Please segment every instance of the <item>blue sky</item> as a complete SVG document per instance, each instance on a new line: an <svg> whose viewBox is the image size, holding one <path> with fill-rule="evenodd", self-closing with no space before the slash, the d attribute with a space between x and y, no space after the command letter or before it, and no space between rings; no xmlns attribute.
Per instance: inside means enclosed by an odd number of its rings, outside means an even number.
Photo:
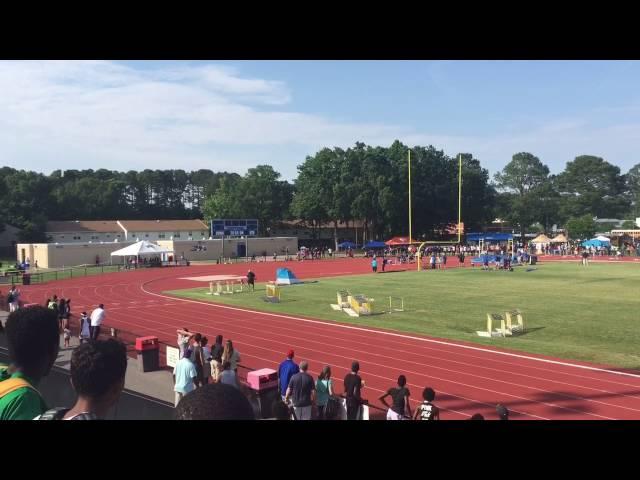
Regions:
<svg viewBox="0 0 640 480"><path fill-rule="evenodd" d="M288 179L294 178L297 165L324 145L347 147L359 141L374 145L388 145L396 138L410 145L433 145L451 155L461 152L472 152L492 174L503 167L517 151L533 152L556 173L578 154L599 155L626 171L639 161L640 131L640 62L627 61L301 61L143 62L0 62L0 151L4 165L49 172L58 168L105 168L120 169L169 168L226 170L242 173L259 163L271 164Z"/></svg>

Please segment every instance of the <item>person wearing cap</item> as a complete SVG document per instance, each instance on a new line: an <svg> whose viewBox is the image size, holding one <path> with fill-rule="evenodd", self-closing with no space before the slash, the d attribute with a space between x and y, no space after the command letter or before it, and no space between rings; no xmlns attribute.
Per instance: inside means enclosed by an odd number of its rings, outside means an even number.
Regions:
<svg viewBox="0 0 640 480"><path fill-rule="evenodd" d="M502 420L508 420L509 414L509 412L507 408L500 404L499 403L496 407L496 411L501 421Z"/></svg>
<svg viewBox="0 0 640 480"><path fill-rule="evenodd" d="M292 401L296 420L311 420L312 412L312 408L315 398L316 389L313 377L307 373L308 365L307 361L302 361L300 365L300 371L291 377L285 396L285 404L291 397Z"/></svg>
<svg viewBox="0 0 640 480"><path fill-rule="evenodd" d="M184 396L197 388L198 373L194 364L191 360L192 350L188 349L184 352L184 356L176 364L173 371L175 398L175 405L176 407Z"/></svg>
<svg viewBox="0 0 640 480"><path fill-rule="evenodd" d="M294 355L294 350L290 349L287 354L287 357L280 365L278 369L279 386L281 395L284 401L286 395L287 389L289 385L290 380L295 374L299 373L300 369L298 365L293 361Z"/></svg>

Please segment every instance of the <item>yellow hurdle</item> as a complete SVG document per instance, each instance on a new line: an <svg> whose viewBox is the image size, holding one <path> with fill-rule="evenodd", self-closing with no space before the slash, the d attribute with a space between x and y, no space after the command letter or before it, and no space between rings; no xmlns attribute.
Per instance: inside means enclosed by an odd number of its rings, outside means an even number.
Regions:
<svg viewBox="0 0 640 480"><path fill-rule="evenodd" d="M277 301L281 301L281 287L277 285L272 283L268 283L267 285L266 283L266 297L270 299L277 299Z"/></svg>

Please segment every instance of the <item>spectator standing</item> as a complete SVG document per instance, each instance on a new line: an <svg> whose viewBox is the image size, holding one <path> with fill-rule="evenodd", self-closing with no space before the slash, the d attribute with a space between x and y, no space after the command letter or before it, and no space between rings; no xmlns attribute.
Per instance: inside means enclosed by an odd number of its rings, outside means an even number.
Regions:
<svg viewBox="0 0 640 480"><path fill-rule="evenodd" d="M77 348L72 354L70 368L72 386L77 395L77 399L72 408L61 408L51 409L34 419L38 420L97 420L105 417L109 411L118 401L124 387L127 364L126 348L124 344L114 339L86 343Z"/></svg>
<svg viewBox="0 0 640 480"><path fill-rule="evenodd" d="M307 373L308 365L307 361L302 361L300 365L300 371L291 377L285 398L285 404L291 397L295 414L296 420L311 420L312 408L315 395L315 383L312 377Z"/></svg>
<svg viewBox="0 0 640 480"><path fill-rule="evenodd" d="M442 256L442 268L446 268L447 261L447 257L446 253L443 253Z"/></svg>
<svg viewBox="0 0 640 480"><path fill-rule="evenodd" d="M48 309L38 306L12 312L8 317L5 328L10 364L7 368L0 369L0 420L31 420L46 411L47 407L43 398L37 390L37 385L42 378L48 375L57 357L59 350L59 338L58 323L56 315Z"/></svg>
<svg viewBox="0 0 640 480"><path fill-rule="evenodd" d="M318 416L320 420L325 420L325 410L330 397L334 395L331 377L331 369L329 366L325 366L320 374L316 383L316 404L318 408Z"/></svg>
<svg viewBox="0 0 640 480"><path fill-rule="evenodd" d="M175 410L175 420L255 420L254 411L249 401L239 390L228 385L219 384L211 384L199 389L184 397Z"/></svg>
<svg viewBox="0 0 640 480"><path fill-rule="evenodd" d="M58 299L57 295L53 295L52 299L51 300L48 305L48 308L54 311L56 315L57 318L58 314Z"/></svg>
<svg viewBox="0 0 640 480"><path fill-rule="evenodd" d="M7 295L7 302L9 306L9 312L16 312L19 308L19 303L20 291L13 284Z"/></svg>
<svg viewBox="0 0 640 480"><path fill-rule="evenodd" d="M397 387L390 388L386 393L379 397L379 399L388 409L387 416L387 420L404 420L406 417L411 418L411 411L409 401L410 392L408 388L406 388L406 377L403 375L399 375L397 382ZM386 401L387 396L392 396L392 405L389 405Z"/></svg>
<svg viewBox="0 0 640 480"><path fill-rule="evenodd" d="M193 338L193 342L190 348L192 349L191 359L194 364L196 368L197 376L197 386L201 386L203 383L203 370L204 360L203 353L201 345L202 335L197 332Z"/></svg>
<svg viewBox="0 0 640 480"><path fill-rule="evenodd" d="M222 366L222 371L219 378L220 383L232 386L239 389L236 372L231 369L231 365L229 361L225 361Z"/></svg>
<svg viewBox="0 0 640 480"><path fill-rule="evenodd" d="M432 388L426 387L423 392L423 401L420 406L416 409L414 419L425 420L439 420L439 409L432 403L435 398L435 392Z"/></svg>
<svg viewBox="0 0 640 480"><path fill-rule="evenodd" d="M82 344L89 341L90 337L90 320L86 312L82 311L80 319L80 329L79 338L80 344Z"/></svg>
<svg viewBox="0 0 640 480"><path fill-rule="evenodd" d="M105 317L105 312L103 304L99 304L99 306L95 309L93 311L90 318L90 338L93 340L97 340L99 336L101 327Z"/></svg>
<svg viewBox="0 0 640 480"><path fill-rule="evenodd" d="M188 328L177 331L178 337L177 342L179 349L179 358L183 357L186 350L189 346L190 339L192 338L192 335Z"/></svg>
<svg viewBox="0 0 640 480"><path fill-rule="evenodd" d="M238 364L241 360L239 352L234 348L231 340L227 340L223 351L222 358L222 363L229 361L231 365L231 369L235 372L237 372L237 368Z"/></svg>
<svg viewBox="0 0 640 480"><path fill-rule="evenodd" d="M197 372L194 364L191 360L192 350L186 350L183 357L177 362L173 371L175 399L175 407L179 404L181 399L187 394L197 388Z"/></svg>
<svg viewBox="0 0 640 480"><path fill-rule="evenodd" d="M203 336L201 344L204 362L203 365L203 380L204 384L210 383L211 373L211 349L208 345L208 338Z"/></svg>
<svg viewBox="0 0 640 480"><path fill-rule="evenodd" d="M293 361L294 355L294 350L289 350L287 354L287 358L280 364L278 369L278 373L280 392L283 399L286 397L287 390L291 377L296 374L300 372L299 366Z"/></svg>
<svg viewBox="0 0 640 480"><path fill-rule="evenodd" d="M222 364L223 344L222 346L223 339L223 335L217 335L214 346L212 347L211 354L211 365L213 380L215 382L217 382L221 371Z"/></svg>
<svg viewBox="0 0 640 480"><path fill-rule="evenodd" d="M376 273L377 271L377 258L374 256L371 262L371 265L373 273Z"/></svg>
<svg viewBox="0 0 640 480"><path fill-rule="evenodd" d="M347 418L349 420L357 420L359 416L360 410L362 403L361 390L364 386L364 382L358 373L360 368L359 363L360 362L354 361L351 368L351 372L346 375L344 379L344 390L346 398Z"/></svg>
<svg viewBox="0 0 640 480"><path fill-rule="evenodd" d="M61 333L64 329L64 322L63 322L66 316L66 302L64 298L60 298L58 304L58 316L60 328Z"/></svg>
<svg viewBox="0 0 640 480"><path fill-rule="evenodd" d="M382 264L382 272L385 272L385 268L387 264L387 258L385 257L383 257Z"/></svg>
<svg viewBox="0 0 640 480"><path fill-rule="evenodd" d="M62 320L63 336L64 344L64 348L69 348L70 346L71 331L70 329L69 318L65 318Z"/></svg>

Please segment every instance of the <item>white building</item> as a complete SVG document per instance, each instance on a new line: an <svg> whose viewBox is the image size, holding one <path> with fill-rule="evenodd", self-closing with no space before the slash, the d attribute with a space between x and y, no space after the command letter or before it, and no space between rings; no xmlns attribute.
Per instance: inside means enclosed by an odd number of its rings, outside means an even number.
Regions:
<svg viewBox="0 0 640 480"><path fill-rule="evenodd" d="M94 221L47 221L46 232L49 243L89 243L112 242L134 242L140 240L152 241L177 239L186 240L200 240L209 238L209 227L201 220L116 220Z"/></svg>

